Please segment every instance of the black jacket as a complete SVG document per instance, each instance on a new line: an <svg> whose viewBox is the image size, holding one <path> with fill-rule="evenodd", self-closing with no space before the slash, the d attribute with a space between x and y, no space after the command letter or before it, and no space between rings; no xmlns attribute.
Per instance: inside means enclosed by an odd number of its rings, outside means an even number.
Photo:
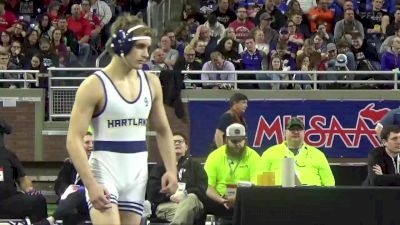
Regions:
<svg viewBox="0 0 400 225"><path fill-rule="evenodd" d="M170 106L175 108L175 113L177 117L181 119L185 117L184 112L183 105L181 97L181 90L183 81L183 77L181 73L181 71L169 70L162 70L159 77L162 86L163 96L164 100L163 98L164 103Z"/></svg>
<svg viewBox="0 0 400 225"><path fill-rule="evenodd" d="M54 189L57 195L57 196L61 197L61 196L67 188L70 185L75 183L77 172L74 166L69 158L67 158L63 163L59 172L57 178L55 182ZM76 184L79 185L83 185L81 181L81 180Z"/></svg>
<svg viewBox="0 0 400 225"><path fill-rule="evenodd" d="M379 147L374 149L369 153L368 158L368 176L363 184L367 186L400 186L400 175L395 174L395 168L392 160L390 156L386 152L384 147ZM374 165L378 165L381 167L383 175L376 175L372 169Z"/></svg>
<svg viewBox="0 0 400 225"><path fill-rule="evenodd" d="M178 163L177 167L178 173L178 181L186 183L186 189L187 193L193 193L204 203L206 199L206 192L208 185L208 178L203 166L199 163L193 160L190 156L186 156L181 158ZM154 167L151 172L149 176L147 192L147 198L156 206L161 203L169 202L170 200L168 196L164 193L160 193L161 185L161 179L166 170L165 169L164 165L160 164Z"/></svg>
<svg viewBox="0 0 400 225"><path fill-rule="evenodd" d="M9 134L13 131L12 130L11 126L6 123L3 119L0 119L0 148L1 148L5 147L4 142L4 134Z"/></svg>

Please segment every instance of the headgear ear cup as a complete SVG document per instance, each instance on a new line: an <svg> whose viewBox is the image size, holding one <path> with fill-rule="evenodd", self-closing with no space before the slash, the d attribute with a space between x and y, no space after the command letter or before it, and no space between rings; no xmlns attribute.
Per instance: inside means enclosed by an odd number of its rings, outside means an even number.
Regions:
<svg viewBox="0 0 400 225"><path fill-rule="evenodd" d="M122 30L120 30L116 33L118 34L114 34L112 40L112 45L111 45L115 53L123 57L127 54L129 53L133 46L133 40L127 37L130 36Z"/></svg>

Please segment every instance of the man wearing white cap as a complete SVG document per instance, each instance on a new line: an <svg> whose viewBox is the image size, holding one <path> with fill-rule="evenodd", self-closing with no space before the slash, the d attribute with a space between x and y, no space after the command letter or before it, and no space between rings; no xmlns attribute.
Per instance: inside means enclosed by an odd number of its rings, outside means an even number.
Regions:
<svg viewBox="0 0 400 225"><path fill-rule="evenodd" d="M230 217L233 215L233 208L235 200L236 186L240 181L250 181L255 183L257 175L257 165L260 159L260 157L256 151L247 146L247 137L245 128L242 124L234 123L226 128L226 144L220 147L209 154L205 163L205 169L208 176L208 187L207 194L208 198L206 209L211 213L217 216Z"/></svg>

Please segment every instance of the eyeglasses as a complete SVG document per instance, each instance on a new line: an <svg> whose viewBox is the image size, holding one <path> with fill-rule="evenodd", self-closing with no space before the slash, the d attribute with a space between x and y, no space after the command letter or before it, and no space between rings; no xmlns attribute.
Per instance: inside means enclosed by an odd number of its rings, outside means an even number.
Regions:
<svg viewBox="0 0 400 225"><path fill-rule="evenodd" d="M173 140L174 144L179 144L179 145L184 143L185 141L183 139L179 139L177 140Z"/></svg>
<svg viewBox="0 0 400 225"><path fill-rule="evenodd" d="M0 57L0 60L8 60L10 58L7 57L6 59L5 57L3 58Z"/></svg>
<svg viewBox="0 0 400 225"><path fill-rule="evenodd" d="M184 54L189 57L190 56L194 57L196 55L194 54Z"/></svg>

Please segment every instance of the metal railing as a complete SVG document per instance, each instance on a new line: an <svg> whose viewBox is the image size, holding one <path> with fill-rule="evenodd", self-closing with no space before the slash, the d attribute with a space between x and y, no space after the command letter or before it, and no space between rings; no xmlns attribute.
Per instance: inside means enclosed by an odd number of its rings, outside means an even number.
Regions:
<svg viewBox="0 0 400 225"><path fill-rule="evenodd" d="M22 79L0 79L0 83L11 83L9 84L18 83L23 83L23 88L28 88L28 84L33 83L37 86L39 85L39 78L38 73L39 75L39 70L0 70L0 77L4 74L18 74L22 75ZM27 74L35 74L35 79L29 79L27 78Z"/></svg>
<svg viewBox="0 0 400 225"><path fill-rule="evenodd" d="M171 17L171 0L163 0L159 3L153 0L150 0L148 4L147 11L147 25L151 27L156 33L156 37L160 34L157 32L161 31L161 33L164 29L166 20L169 21Z"/></svg>

